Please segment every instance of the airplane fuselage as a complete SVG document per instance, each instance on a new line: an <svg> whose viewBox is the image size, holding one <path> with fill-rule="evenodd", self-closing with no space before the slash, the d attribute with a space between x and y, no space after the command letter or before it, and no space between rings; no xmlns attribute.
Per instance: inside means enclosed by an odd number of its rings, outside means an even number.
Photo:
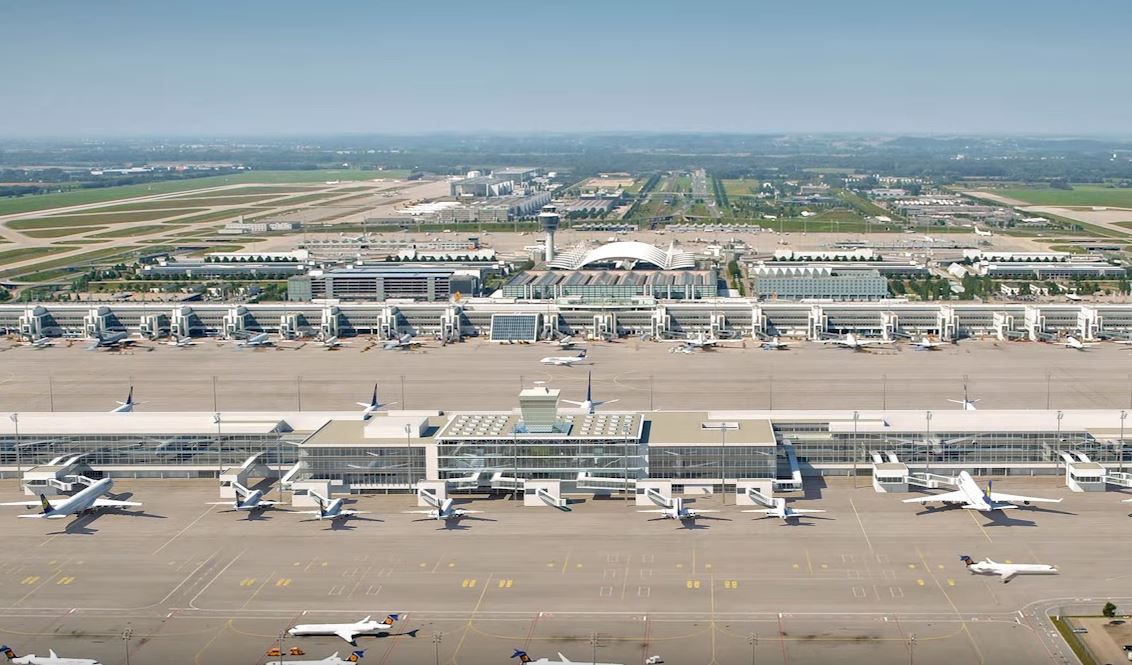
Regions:
<svg viewBox="0 0 1132 665"><path fill-rule="evenodd" d="M43 519L60 519L75 514L91 510L94 503L98 498L110 492L114 486L111 478L105 478L85 488L60 504L53 507L51 511L42 514Z"/></svg>

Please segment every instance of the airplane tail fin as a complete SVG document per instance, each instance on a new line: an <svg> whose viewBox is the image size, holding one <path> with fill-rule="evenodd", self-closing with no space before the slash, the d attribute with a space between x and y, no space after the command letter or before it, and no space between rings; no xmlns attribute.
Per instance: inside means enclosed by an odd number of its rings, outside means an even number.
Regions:
<svg viewBox="0 0 1132 665"><path fill-rule="evenodd" d="M127 399L124 405L127 406L131 406L134 404L133 393L133 386L131 385L129 389Z"/></svg>
<svg viewBox="0 0 1132 665"><path fill-rule="evenodd" d="M374 385L370 406L376 408L379 403L378 400L378 387L376 383Z"/></svg>
<svg viewBox="0 0 1132 665"><path fill-rule="evenodd" d="M326 517L326 500L319 494L315 492L310 492L311 496L313 496L317 504L319 509L319 513L320 517Z"/></svg>
<svg viewBox="0 0 1132 665"><path fill-rule="evenodd" d="M584 358L587 356L587 352L586 350L582 350L579 356L579 358Z"/></svg>
<svg viewBox="0 0 1132 665"><path fill-rule="evenodd" d="M528 654L524 651L519 649L515 649L514 652L510 658L518 658L520 663L529 663L533 661Z"/></svg>
<svg viewBox="0 0 1132 665"><path fill-rule="evenodd" d="M974 564L973 559L968 555L960 555L960 559L966 566L970 566Z"/></svg>
<svg viewBox="0 0 1132 665"><path fill-rule="evenodd" d="M587 386L586 401L587 401L592 403L592 371L588 373L587 380Z"/></svg>
<svg viewBox="0 0 1132 665"><path fill-rule="evenodd" d="M350 656L346 660L348 662L355 663L364 658L365 650L357 650L352 652Z"/></svg>
<svg viewBox="0 0 1132 665"><path fill-rule="evenodd" d="M398 614L390 614L384 619L383 623L390 625L396 622L400 618Z"/></svg>
<svg viewBox="0 0 1132 665"><path fill-rule="evenodd" d="M6 656L8 660L12 660L18 657L12 648L7 645L0 645L0 651Z"/></svg>
<svg viewBox="0 0 1132 665"><path fill-rule="evenodd" d="M43 514L48 514L54 509L44 494L40 494L40 499L42 511Z"/></svg>

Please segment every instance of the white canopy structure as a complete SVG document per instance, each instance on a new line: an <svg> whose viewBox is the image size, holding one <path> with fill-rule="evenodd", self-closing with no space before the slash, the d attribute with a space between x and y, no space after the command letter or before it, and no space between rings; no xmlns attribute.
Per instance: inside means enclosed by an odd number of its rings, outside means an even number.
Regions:
<svg viewBox="0 0 1132 665"><path fill-rule="evenodd" d="M692 269L695 265L693 253L678 249L673 242L666 251L646 243L634 241L625 241L609 243L592 249L582 244L561 253L547 265L553 268L576 270L591 264L615 260L622 260L630 262L646 262L662 269Z"/></svg>

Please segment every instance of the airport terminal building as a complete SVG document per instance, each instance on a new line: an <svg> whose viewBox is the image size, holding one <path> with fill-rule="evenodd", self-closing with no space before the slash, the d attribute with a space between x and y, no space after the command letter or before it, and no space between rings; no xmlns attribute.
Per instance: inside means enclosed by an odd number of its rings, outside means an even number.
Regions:
<svg viewBox="0 0 1132 665"><path fill-rule="evenodd" d="M471 491L506 491L525 481L556 480L568 491L605 492L628 489L643 481L669 481L676 490L720 491L746 481L763 481L783 490L800 488L803 476L860 474L898 486L936 474L955 475L961 470L988 475L1067 474L1083 485L1132 482L1125 469L1132 461L1132 450L1126 450L1126 410L1021 411L631 411L586 411L560 408L559 391L541 386L521 391L518 410L494 412L384 411L367 418L356 412L198 413L19 413L0 417L0 472L6 478L71 465L87 475L148 478L217 477L253 463L263 473L283 476L285 483L326 480L339 492L409 491L418 480L445 481L454 488Z"/></svg>

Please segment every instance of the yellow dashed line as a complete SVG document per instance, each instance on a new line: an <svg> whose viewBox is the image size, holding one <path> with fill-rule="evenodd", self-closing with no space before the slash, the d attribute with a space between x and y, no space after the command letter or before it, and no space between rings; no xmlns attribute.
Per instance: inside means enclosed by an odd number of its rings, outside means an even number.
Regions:
<svg viewBox="0 0 1132 665"><path fill-rule="evenodd" d="M500 579L497 586L501 589L507 588L511 588L513 585L513 580L509 579L504 580Z"/></svg>
<svg viewBox="0 0 1132 665"><path fill-rule="evenodd" d="M76 578L72 576L68 576L66 577L62 577L57 580L56 585L68 585L72 583Z"/></svg>
<svg viewBox="0 0 1132 665"><path fill-rule="evenodd" d="M40 577L38 576L29 576L24 578L21 582L22 585L30 585L34 584L39 581Z"/></svg>
<svg viewBox="0 0 1132 665"><path fill-rule="evenodd" d="M250 587L255 585L256 579L254 578L246 578L240 581L240 586L245 587Z"/></svg>
<svg viewBox="0 0 1132 665"><path fill-rule="evenodd" d="M281 578L276 581L276 587L283 587L291 585L292 579L290 578Z"/></svg>
<svg viewBox="0 0 1132 665"><path fill-rule="evenodd" d="M922 587L925 586L925 580L923 579L917 579L917 584Z"/></svg>
<svg viewBox="0 0 1132 665"><path fill-rule="evenodd" d="M462 582L462 588L475 588L477 584L477 579L464 579Z"/></svg>
<svg viewBox="0 0 1132 665"><path fill-rule="evenodd" d="M691 589L699 589L701 586L701 580L687 580L686 584L686 588Z"/></svg>

